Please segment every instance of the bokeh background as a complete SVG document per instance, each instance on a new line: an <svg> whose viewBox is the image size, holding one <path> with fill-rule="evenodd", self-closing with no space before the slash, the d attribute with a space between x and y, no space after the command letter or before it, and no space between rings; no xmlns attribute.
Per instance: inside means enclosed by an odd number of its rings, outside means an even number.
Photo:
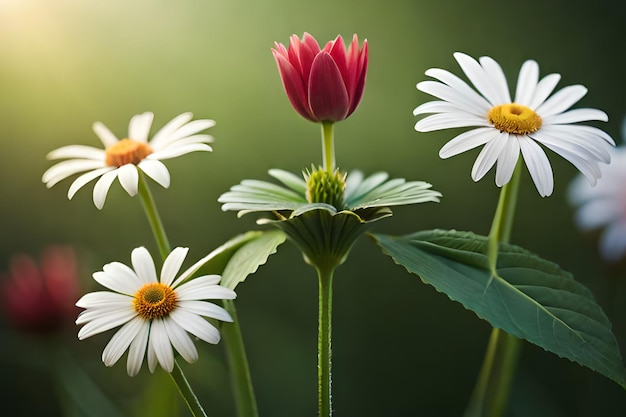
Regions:
<svg viewBox="0 0 626 417"><path fill-rule="evenodd" d="M40 176L52 163L44 158L48 151L67 144L100 145L90 126L97 119L122 136L132 115L149 110L155 113L155 129L184 111L216 120L214 152L193 154L165 162L172 173L171 189L151 188L173 245L190 247L190 261L199 258L234 235L257 228L253 214L242 219L221 211L216 197L244 178L268 179L267 170L276 166L296 173L321 159L319 127L299 117L287 102L270 50L275 40L287 44L290 35L309 31L322 43L340 34L349 40L354 32L370 43L370 63L365 93L358 111L336 127L336 155L341 168L388 172L394 177L429 181L445 196L440 203L394 209L394 217L376 225L375 231L398 234L439 227L487 234L498 196L491 173L479 183L472 182L469 171L478 151L443 161L437 151L455 132L415 133L412 109L431 98L414 89L428 67L442 67L461 74L451 54L459 50L474 56L489 55L499 61L513 84L524 59L538 60L542 75L557 71L563 76L559 86L581 83L590 89L578 106L603 108L611 119L601 126L621 144L621 123L626 110L626 56L622 42L626 37L626 4L620 1L554 0L499 1L491 0L288 1L142 0L0 0L0 270L7 271L11 255L20 251L35 256L48 244L73 244L79 254L83 292L96 288L89 275L111 260L129 262L131 248L142 245L157 253L138 198L129 198L115 182L102 212L93 207L90 184L68 202L69 179L47 191ZM337 416L460 416L472 389L490 332L490 326L392 263L368 238L360 239L347 262L338 269L335 285L333 403ZM109 409L128 416L188 415L168 377L161 372L130 378L125 374L125 358L113 368L103 367L99 356L111 333L78 343L74 324L53 338L21 334L3 321L0 328L0 400L16 416L92 416ZM239 288L237 304L262 417L314 416L316 412L316 276L289 242ZM552 197L540 198L525 171L512 241L562 265L593 291L612 321L622 350L626 354L626 265L605 265L598 256L595 235L577 231L565 192L576 171L569 163L551 154L556 186ZM625 416L626 394L613 381L525 343L508 416ZM234 416L222 346L202 346L199 363L184 368L210 416Z"/></svg>

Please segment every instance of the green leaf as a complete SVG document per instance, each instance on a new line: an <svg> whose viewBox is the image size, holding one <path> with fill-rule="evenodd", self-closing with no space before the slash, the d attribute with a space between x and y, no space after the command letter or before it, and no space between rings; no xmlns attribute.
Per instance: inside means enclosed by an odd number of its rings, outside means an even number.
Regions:
<svg viewBox="0 0 626 417"><path fill-rule="evenodd" d="M269 256L276 252L276 248L286 240L286 236L281 230L273 230L265 232L255 232L254 237L247 239L243 243L238 241L234 246L236 246L235 251L225 251L231 254L223 270L222 275L221 285L234 290L237 285L245 280L247 276L255 272L259 266L265 264Z"/></svg>
<svg viewBox="0 0 626 417"><path fill-rule="evenodd" d="M562 357L567 358L606 376L625 387L626 374L618 346L609 321L599 305L594 300L589 290L552 262L544 260L522 248L511 244L500 244L497 265L497 276L491 276L486 255L488 238L465 232L435 230L419 232L411 235L398 237L376 234L374 238L384 251L397 263L455 301L459 302L495 327L500 328L518 338L522 338Z"/></svg>

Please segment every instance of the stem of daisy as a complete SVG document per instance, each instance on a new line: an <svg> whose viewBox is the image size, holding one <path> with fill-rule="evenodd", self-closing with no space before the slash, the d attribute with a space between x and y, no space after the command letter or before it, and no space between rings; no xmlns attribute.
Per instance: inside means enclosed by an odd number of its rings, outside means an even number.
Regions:
<svg viewBox="0 0 626 417"><path fill-rule="evenodd" d="M138 192L156 241L162 260L165 260L171 251L171 248L163 225L159 215L153 198L149 188L144 174L139 170L139 175ZM170 374L180 393L188 407L194 417L207 417L197 397L188 382L184 374L177 361L175 359L173 372Z"/></svg>
<svg viewBox="0 0 626 417"><path fill-rule="evenodd" d="M322 136L323 158L323 165L327 172L332 174L335 168L335 163L334 140L333 129L334 125L333 122L322 122Z"/></svg>
<svg viewBox="0 0 626 417"><path fill-rule="evenodd" d="M319 293L318 330L318 413L319 417L328 417L332 415L331 400L331 369L332 365L331 360L332 301L332 283L335 266L329 267L317 266L318 275Z"/></svg>
<svg viewBox="0 0 626 417"><path fill-rule="evenodd" d="M171 374L170 374L180 393L187 405L190 411L194 417L205 417L207 416L194 392L178 363L179 362L174 361L174 368Z"/></svg>
<svg viewBox="0 0 626 417"><path fill-rule="evenodd" d="M241 331L236 316L236 309L233 300L223 300L224 307L229 313L234 321L231 323L223 323L221 330L227 349L229 362L232 376L231 380L237 409L237 415L240 417L258 417L258 410L246 355Z"/></svg>
<svg viewBox="0 0 626 417"><path fill-rule="evenodd" d="M144 173L139 170L138 192L152 230L161 256L163 260L167 257L171 250L171 248L167 236L149 188Z"/></svg>
<svg viewBox="0 0 626 417"><path fill-rule="evenodd" d="M463 417L499 417L504 413L510 392L512 382L519 356L521 345L521 340L499 329L493 328L488 346L475 388L465 413ZM497 274L496 270L499 242L508 242L510 238L517 199L522 164L520 159L517 164L510 182L503 186L489 235L487 255L491 272L494 276Z"/></svg>

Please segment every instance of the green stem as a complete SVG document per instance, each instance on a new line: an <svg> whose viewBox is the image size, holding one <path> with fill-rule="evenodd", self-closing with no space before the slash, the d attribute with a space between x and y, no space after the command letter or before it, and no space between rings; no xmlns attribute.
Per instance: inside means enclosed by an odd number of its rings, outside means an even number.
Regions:
<svg viewBox="0 0 626 417"><path fill-rule="evenodd" d="M327 172L332 174L335 169L335 156L334 147L333 122L322 122L322 136L323 158L323 165Z"/></svg>
<svg viewBox="0 0 626 417"><path fill-rule="evenodd" d="M138 192L142 202L152 230L163 262L171 252L171 248L164 228L143 172L139 171L139 177ZM175 359L173 372L171 374L172 378L189 409L194 417L207 417L197 397L193 391L177 361Z"/></svg>
<svg viewBox="0 0 626 417"><path fill-rule="evenodd" d="M224 307L229 313L233 319L233 323L222 323L221 332L227 347L228 353L228 357L232 376L231 380L237 409L237 415L241 417L258 417L258 410L250 374L241 331L237 320L235 304L233 300L223 300Z"/></svg>
<svg viewBox="0 0 626 417"><path fill-rule="evenodd" d="M171 248L164 228L145 177L145 174L139 170L139 179L138 192L152 230L161 256L164 261L172 249Z"/></svg>
<svg viewBox="0 0 626 417"><path fill-rule="evenodd" d="M328 417L332 415L331 400L331 369L332 365L331 360L332 353L331 348L332 312L332 283L334 271L334 267L328 268L323 268L318 266L319 300L318 323L318 413L319 417Z"/></svg>
<svg viewBox="0 0 626 417"><path fill-rule="evenodd" d="M488 346L475 388L465 413L465 417L499 417L504 413L508 400L514 373L516 369L521 345L519 339L499 329L493 328ZM519 160L510 181L502 188L490 232L487 253L490 269L493 276L497 276L497 268L498 246L499 242L508 242L510 239L517 199L522 164Z"/></svg>
<svg viewBox="0 0 626 417"><path fill-rule="evenodd" d="M180 393L187 405L190 411L194 417L207 416L194 392L178 363L175 360L173 372L170 374Z"/></svg>

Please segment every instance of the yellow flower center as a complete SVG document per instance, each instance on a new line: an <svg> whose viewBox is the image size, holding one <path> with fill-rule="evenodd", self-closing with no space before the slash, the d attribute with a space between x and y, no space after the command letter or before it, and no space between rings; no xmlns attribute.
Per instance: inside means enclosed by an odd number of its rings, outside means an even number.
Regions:
<svg viewBox="0 0 626 417"><path fill-rule="evenodd" d="M114 145L106 149L106 156L105 165L119 167L131 163L136 165L154 151L152 149L148 144L130 139L122 139Z"/></svg>
<svg viewBox="0 0 626 417"><path fill-rule="evenodd" d="M493 107L488 113L487 117L489 122L497 129L503 132L522 135L535 132L541 128L542 124L542 119L535 111L526 106L514 103L510 103Z"/></svg>
<svg viewBox="0 0 626 417"><path fill-rule="evenodd" d="M166 285L159 283L149 283L144 285L135 293L133 303L134 309L141 318L148 320L165 317L175 309L177 304L177 298L176 294L172 288Z"/></svg>

